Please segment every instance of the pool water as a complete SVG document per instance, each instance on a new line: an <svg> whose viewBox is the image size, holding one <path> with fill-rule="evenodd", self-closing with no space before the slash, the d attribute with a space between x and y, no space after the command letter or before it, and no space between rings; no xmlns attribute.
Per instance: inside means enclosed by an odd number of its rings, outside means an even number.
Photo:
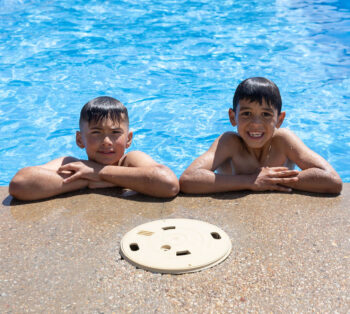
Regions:
<svg viewBox="0 0 350 314"><path fill-rule="evenodd" d="M76 146L75 139L80 109L89 100L102 94L117 98L128 107L134 139L131 149L145 151L157 161L171 167L179 177L188 165L208 148L215 138L225 131L233 130L227 115L237 83L249 76L264 76L274 81L280 88L284 109L287 113L284 126L292 130L310 147L330 162L346 182L350 182L350 113L349 109L350 87L350 3L346 0L264 0L216 1L206 0L92 1L82 0L38 1L0 0L0 161L1 185L7 185L18 169L26 166L42 164L57 157L68 155L86 159L85 153Z"/></svg>

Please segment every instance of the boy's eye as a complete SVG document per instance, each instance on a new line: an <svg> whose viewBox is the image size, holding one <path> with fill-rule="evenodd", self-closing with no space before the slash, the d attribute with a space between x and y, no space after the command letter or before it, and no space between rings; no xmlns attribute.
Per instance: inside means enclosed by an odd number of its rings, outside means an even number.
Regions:
<svg viewBox="0 0 350 314"><path fill-rule="evenodd" d="M270 117L273 115L269 112L263 112L262 116L263 114L263 117Z"/></svg>
<svg viewBox="0 0 350 314"><path fill-rule="evenodd" d="M251 114L251 113L247 111L245 112L241 112L241 115L245 117L249 117Z"/></svg>

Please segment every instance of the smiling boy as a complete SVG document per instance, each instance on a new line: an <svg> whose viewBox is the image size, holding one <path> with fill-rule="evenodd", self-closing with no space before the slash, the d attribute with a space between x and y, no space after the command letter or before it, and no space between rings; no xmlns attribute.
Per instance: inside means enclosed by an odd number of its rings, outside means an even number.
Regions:
<svg viewBox="0 0 350 314"><path fill-rule="evenodd" d="M179 189L178 179L168 167L158 164L148 155L139 151L124 152L131 145L133 133L129 129L128 109L119 101L111 97L103 96L89 101L81 110L79 126L81 130L76 132L76 142L79 147L86 150L88 160L82 160L72 157L62 157L51 161L43 165L24 168L19 171L10 182L9 192L13 197L23 200L37 200L80 189L86 188L123 187L145 194L157 197L173 197L178 193Z"/></svg>
<svg viewBox="0 0 350 314"><path fill-rule="evenodd" d="M231 124L237 127L237 133L227 132L218 137L208 151L196 159L184 172L180 178L181 191L185 193L210 193L241 190L266 191L266 190L288 192L292 191L292 189L324 193L340 193L342 188L342 182L339 176L327 161L310 149L295 135L289 129L279 129L285 117L285 112L281 112L282 102L278 87L271 81L265 78L256 77L245 80L238 85L233 100L233 108L228 110ZM293 170L295 163L302 171Z"/></svg>

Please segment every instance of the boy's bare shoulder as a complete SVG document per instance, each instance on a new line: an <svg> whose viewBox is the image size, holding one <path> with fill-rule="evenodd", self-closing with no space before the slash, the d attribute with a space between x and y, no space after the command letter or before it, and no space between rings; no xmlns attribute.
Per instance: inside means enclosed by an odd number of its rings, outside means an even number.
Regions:
<svg viewBox="0 0 350 314"><path fill-rule="evenodd" d="M39 167L41 167L49 169L57 169L63 165L80 160L76 158L71 156L64 156L50 161Z"/></svg>
<svg viewBox="0 0 350 314"><path fill-rule="evenodd" d="M298 138L292 131L286 128L281 128L276 130L274 135L273 138L278 141L282 144L292 145Z"/></svg>
<svg viewBox="0 0 350 314"><path fill-rule="evenodd" d="M301 139L290 130L285 128L277 130L274 135L274 145L278 146L282 150L283 150L286 155L289 159L298 164L298 158L304 159L308 156L314 155L310 148L305 145Z"/></svg>
<svg viewBox="0 0 350 314"><path fill-rule="evenodd" d="M242 140L238 133L234 132L231 132L229 131L224 133L220 136L218 138L219 143L221 144L221 143L225 145L230 144L241 144Z"/></svg>
<svg viewBox="0 0 350 314"><path fill-rule="evenodd" d="M119 166L130 167L151 166L153 166L157 164L150 156L145 153L141 151L131 151L127 153L126 153L120 160L118 164Z"/></svg>
<svg viewBox="0 0 350 314"><path fill-rule="evenodd" d="M281 138L286 137L293 135L295 134L290 130L286 128L278 128L280 129L276 129L274 136Z"/></svg>
<svg viewBox="0 0 350 314"><path fill-rule="evenodd" d="M224 132L220 137L230 139L235 139L239 138L240 140L240 137L238 133L236 132L230 131L226 131L228 132Z"/></svg>
<svg viewBox="0 0 350 314"><path fill-rule="evenodd" d="M226 132L217 138L217 139L214 143L213 148L220 150L224 150L228 152L232 152L237 151L237 148L241 148L244 143L242 139L239 135L238 133L232 132Z"/></svg>

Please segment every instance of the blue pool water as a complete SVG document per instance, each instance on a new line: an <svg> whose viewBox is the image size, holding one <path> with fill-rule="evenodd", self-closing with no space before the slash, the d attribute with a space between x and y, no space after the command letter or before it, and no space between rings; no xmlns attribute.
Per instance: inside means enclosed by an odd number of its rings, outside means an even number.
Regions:
<svg viewBox="0 0 350 314"><path fill-rule="evenodd" d="M85 153L75 146L75 135L80 109L89 99L102 95L109 95L119 99L128 107L135 136L132 148L146 152L159 162L168 165L179 176L195 157L204 152L219 134L232 129L227 114L235 88L240 81L250 76L264 76L273 80L280 88L287 116L284 125L294 131L307 145L327 159L340 174L344 182L350 182L350 114L349 110L350 86L350 2L346 0L226 0L218 1L206 0L92 1L82 0L38 1L0 0L0 185L6 185L19 168L41 164L65 154L85 158Z"/></svg>

